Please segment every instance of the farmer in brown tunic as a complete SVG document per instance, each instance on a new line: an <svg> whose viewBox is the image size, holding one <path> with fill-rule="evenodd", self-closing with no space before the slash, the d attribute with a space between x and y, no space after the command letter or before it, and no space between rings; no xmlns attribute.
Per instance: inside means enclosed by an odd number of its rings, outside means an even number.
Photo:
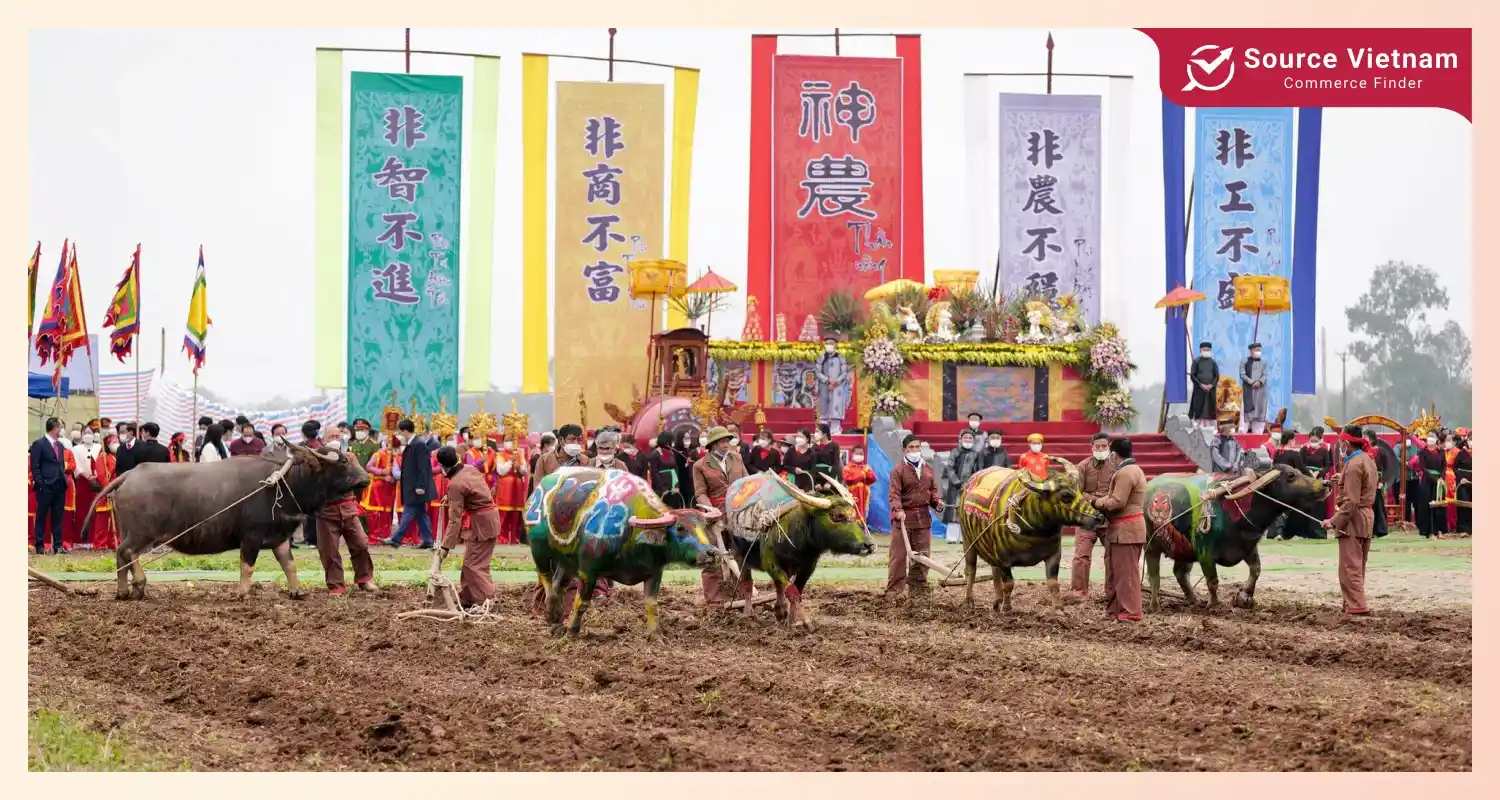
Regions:
<svg viewBox="0 0 1500 800"><path fill-rule="evenodd" d="M737 448L734 435L724 427L714 427L706 435L708 455L694 463L691 471L695 503L700 506L710 506L724 513L727 491L733 482L746 476L747 472ZM725 600L722 590L722 575L720 566L705 567L701 573L705 605L715 605Z"/></svg>
<svg viewBox="0 0 1500 800"><path fill-rule="evenodd" d="M345 594L343 560L339 546L341 541L346 543L355 573L355 583L358 590L374 592L373 565L367 538L360 521L361 511L353 491L334 498L316 513L317 549L330 595L337 596ZM341 454L350 464L358 464L357 459L347 451Z"/></svg>
<svg viewBox="0 0 1500 800"><path fill-rule="evenodd" d="M1134 461L1132 443L1127 437L1121 436L1111 440L1110 451L1120 459L1110 483L1109 493L1093 499L1093 505L1107 514L1105 578L1107 613L1120 621L1140 621L1141 615L1140 558L1148 535L1142 512L1148 482L1142 470Z"/></svg>
<svg viewBox="0 0 1500 800"><path fill-rule="evenodd" d="M1094 435L1092 442L1092 458L1083 461L1079 466L1083 492L1091 501L1109 493L1111 479L1119 463L1119 458L1110 452L1110 435L1101 432ZM1096 532L1073 526L1074 551L1070 575L1072 595L1082 598L1087 597L1090 580L1092 554L1097 538Z"/></svg>
<svg viewBox="0 0 1500 800"><path fill-rule="evenodd" d="M1339 577L1344 613L1354 615L1369 614L1364 589L1364 580L1373 527L1375 494L1379 481L1377 467L1367 451L1367 442L1359 425L1345 426L1341 438L1344 465L1336 477L1338 488L1335 513L1331 518L1322 522L1322 527L1333 531L1338 541Z"/></svg>
<svg viewBox="0 0 1500 800"><path fill-rule="evenodd" d="M894 467L890 475L889 501L894 525L888 570L887 594L898 594L903 588L909 591L926 591L927 567L910 560L906 542L901 537L901 526L905 526L906 538L914 552L931 556L931 519L928 508L942 513L943 507L933 469L923 462L920 439L914 434L908 434L903 441L904 460Z"/></svg>
<svg viewBox="0 0 1500 800"><path fill-rule="evenodd" d="M484 475L472 466L461 464L453 447L445 446L438 451L437 460L448 480L447 510L448 528L440 544L439 563L453 550L462 538L465 547L460 576L459 601L465 607L479 606L493 597L493 586L490 571L490 563L500 528L500 517ZM466 513L471 525L466 531L462 527L462 519Z"/></svg>

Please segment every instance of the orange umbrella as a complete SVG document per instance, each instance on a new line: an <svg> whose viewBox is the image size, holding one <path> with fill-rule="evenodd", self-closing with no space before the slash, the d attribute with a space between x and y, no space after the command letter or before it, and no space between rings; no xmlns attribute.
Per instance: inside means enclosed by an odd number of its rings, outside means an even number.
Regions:
<svg viewBox="0 0 1500 800"><path fill-rule="evenodd" d="M1155 304L1155 308L1164 309L1164 321L1169 320L1173 309L1178 309L1178 313L1183 314L1185 320L1187 307L1193 303L1207 299L1206 295L1183 286L1179 285L1172 290ZM1162 392L1161 412L1159 424L1159 433L1164 432L1167 413L1167 387L1165 383Z"/></svg>
<svg viewBox="0 0 1500 800"><path fill-rule="evenodd" d="M686 292L690 294L713 294L737 291L737 286L713 271L710 266L705 273L688 286Z"/></svg>

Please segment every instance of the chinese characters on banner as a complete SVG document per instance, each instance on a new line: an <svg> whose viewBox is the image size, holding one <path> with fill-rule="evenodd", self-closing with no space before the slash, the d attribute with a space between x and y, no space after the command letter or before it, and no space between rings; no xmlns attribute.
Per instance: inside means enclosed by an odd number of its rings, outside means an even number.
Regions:
<svg viewBox="0 0 1500 800"><path fill-rule="evenodd" d="M1099 96L1000 94L1000 228L1001 291L1005 297L1030 296L1054 300L1066 293L1075 292L1089 324L1099 322L1101 218L1101 108Z"/></svg>
<svg viewBox="0 0 1500 800"><path fill-rule="evenodd" d="M784 313L791 331L801 331L807 316L818 314L827 295L837 288L862 301L865 291L901 276L902 196L902 59L776 56L773 62L772 91L772 195L771 296L768 318Z"/></svg>
<svg viewBox="0 0 1500 800"><path fill-rule="evenodd" d="M649 298L631 299L629 265L634 260L662 258L664 235L664 188L665 92L660 84L557 82L556 118L554 362L554 407L556 424L577 421L579 391L592 409L607 403L629 408L634 386L644 390L651 323Z"/></svg>
<svg viewBox="0 0 1500 800"><path fill-rule="evenodd" d="M1292 109L1286 108L1197 109L1195 141L1193 231L1193 288L1209 298L1193 305L1193 339L1212 342L1221 373L1238 379L1241 364L1254 337L1264 346L1262 357L1268 365L1268 416L1273 417L1281 408L1291 408L1291 313L1261 316L1257 335L1254 314L1234 312L1234 276L1250 274L1290 278L1293 174Z"/></svg>
<svg viewBox="0 0 1500 800"><path fill-rule="evenodd" d="M351 76L349 282L347 380L350 418L377 419L394 389L403 407L415 396L419 410L431 413L445 398L449 408L458 408L458 309L463 97L461 77L354 72Z"/></svg>

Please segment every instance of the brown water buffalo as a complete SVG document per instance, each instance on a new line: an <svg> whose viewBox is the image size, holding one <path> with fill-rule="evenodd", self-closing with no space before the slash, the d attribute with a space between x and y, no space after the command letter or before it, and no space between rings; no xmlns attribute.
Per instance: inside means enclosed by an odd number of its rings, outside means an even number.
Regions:
<svg viewBox="0 0 1500 800"><path fill-rule="evenodd" d="M286 575L293 598L303 597L290 552L290 538L300 528L304 515L313 514L327 502L348 492L361 490L371 482L367 473L352 461L327 448L314 450L294 445L283 480L272 480L287 461L264 456L234 458L212 463L145 463L109 482L94 502L113 496L121 543L116 551L117 599L144 599L146 575L137 557L162 543L179 552L194 555L216 554L238 549L241 557L240 595L247 595L259 551L270 548ZM82 532L84 537L95 515L89 513ZM134 578L127 588L127 567Z"/></svg>

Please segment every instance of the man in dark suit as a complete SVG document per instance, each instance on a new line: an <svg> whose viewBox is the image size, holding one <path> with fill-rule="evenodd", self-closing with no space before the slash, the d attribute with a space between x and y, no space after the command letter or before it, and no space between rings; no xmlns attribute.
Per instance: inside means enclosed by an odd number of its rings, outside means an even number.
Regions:
<svg viewBox="0 0 1500 800"><path fill-rule="evenodd" d="M117 452L117 475L143 463L171 463L170 454L166 446L157 441L161 429L155 422L147 422L139 427L140 438L136 438L137 427L132 424L126 425L126 432L132 440L128 449L122 445Z"/></svg>
<svg viewBox="0 0 1500 800"><path fill-rule="evenodd" d="M387 543L393 547L398 547L412 521L417 522L421 549L432 549L433 542L428 505L436 492L432 472L432 455L436 448L436 441L432 436L415 436L415 426L412 420L403 418L398 425L398 434L405 446L401 460L400 490L403 508L401 519L395 532Z"/></svg>
<svg viewBox="0 0 1500 800"><path fill-rule="evenodd" d="M62 424L58 418L47 418L45 435L34 442L30 449L30 470L37 503L34 531L34 547L37 554L43 554L46 550L45 532L49 521L52 530L53 552L63 552L62 534L64 510L67 489L64 456L64 446L60 439Z"/></svg>
<svg viewBox="0 0 1500 800"><path fill-rule="evenodd" d="M324 447L320 437L321 429L321 423L315 419L309 419L301 426L302 445L311 449L316 449ZM315 515L306 515L303 520L302 531L302 540L299 546L317 548L317 527Z"/></svg>

